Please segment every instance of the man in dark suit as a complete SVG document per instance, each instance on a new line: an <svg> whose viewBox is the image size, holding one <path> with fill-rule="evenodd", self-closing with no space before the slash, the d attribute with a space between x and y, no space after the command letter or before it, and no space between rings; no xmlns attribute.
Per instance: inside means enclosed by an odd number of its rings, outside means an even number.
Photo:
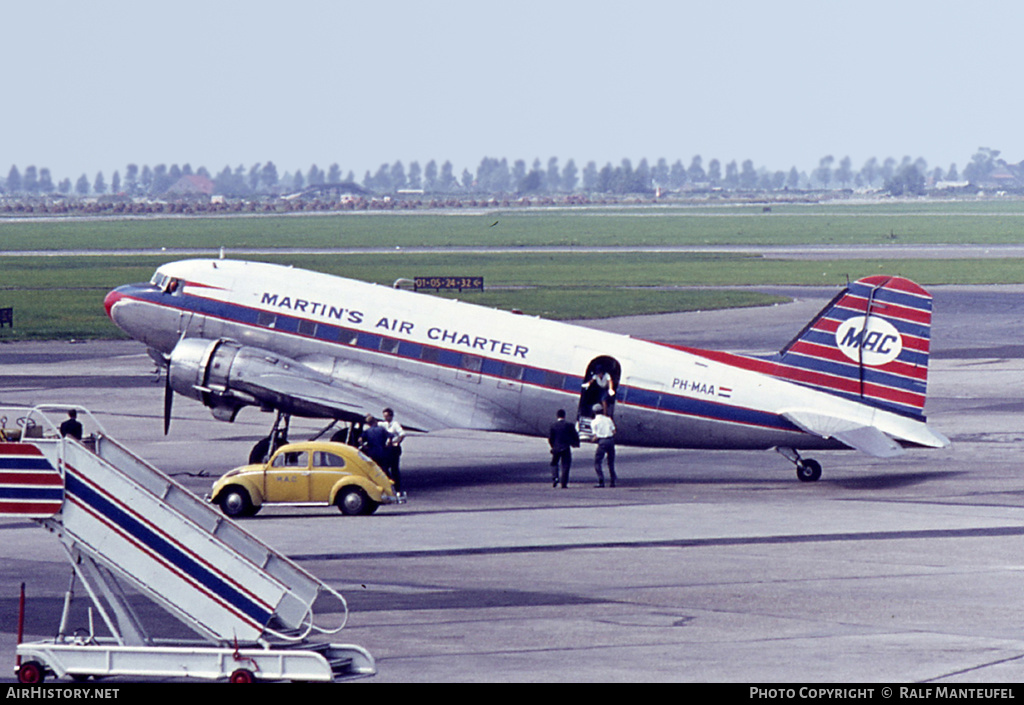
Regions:
<svg viewBox="0 0 1024 705"><path fill-rule="evenodd" d="M379 466L383 469L387 467L389 434L383 426L379 425L377 419L371 415L367 415L365 428L360 439L360 449L367 455Z"/></svg>
<svg viewBox="0 0 1024 705"><path fill-rule="evenodd" d="M574 425L569 423L565 420L566 412L560 409L556 415L556 420L549 429L549 443L551 450L552 486L566 488L572 461L571 448L580 446L580 440Z"/></svg>
<svg viewBox="0 0 1024 705"><path fill-rule="evenodd" d="M78 440L82 440L83 430L83 426L77 419L77 411L73 409L68 411L68 419L61 423L59 429L62 436L69 436Z"/></svg>

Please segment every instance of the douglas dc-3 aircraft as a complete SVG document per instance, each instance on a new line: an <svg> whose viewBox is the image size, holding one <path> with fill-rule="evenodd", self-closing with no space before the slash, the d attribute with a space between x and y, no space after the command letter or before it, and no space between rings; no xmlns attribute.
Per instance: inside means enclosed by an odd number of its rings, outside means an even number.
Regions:
<svg viewBox="0 0 1024 705"><path fill-rule="evenodd" d="M755 357L663 344L279 265L219 259L178 261L159 267L150 283L121 286L108 294L104 305L114 324L149 347L154 358L167 368L166 433L173 391L203 402L218 420L232 421L242 407L250 405L288 415L356 422L388 405L396 409L407 428L426 430L461 427L545 436L556 408L577 408L584 428L602 391L588 384L595 370L607 371L613 382L612 410L619 444L698 449L777 449L796 465L800 481L818 480L821 464L799 454L805 450L853 448L882 459L900 454L904 447L946 447L950 441L927 426L924 414L932 299L924 289L903 277L873 276L849 284L781 352L770 357Z"/></svg>

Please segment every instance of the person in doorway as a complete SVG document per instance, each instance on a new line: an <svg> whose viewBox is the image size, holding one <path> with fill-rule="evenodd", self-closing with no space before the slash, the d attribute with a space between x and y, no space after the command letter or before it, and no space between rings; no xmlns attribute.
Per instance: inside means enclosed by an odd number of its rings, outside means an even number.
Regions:
<svg viewBox="0 0 1024 705"><path fill-rule="evenodd" d="M551 453L552 486L566 488L572 461L572 447L580 447L580 440L575 426L566 421L566 412L560 408L556 414L556 420L551 426L549 432L549 442Z"/></svg>
<svg viewBox="0 0 1024 705"><path fill-rule="evenodd" d="M603 365L597 365L594 369L593 373L588 381L587 385L596 385L600 391L600 395L599 399L602 411L605 415L611 417L611 405L614 404L616 392L614 382L610 373Z"/></svg>
<svg viewBox="0 0 1024 705"><path fill-rule="evenodd" d="M616 430L614 422L610 416L606 415L600 405L594 405L595 418L592 423L592 430L597 442L597 448L595 452L595 470L598 480L597 487L605 487L602 469L603 460L607 458L610 483L610 487L615 487L617 478L615 470L615 434Z"/></svg>

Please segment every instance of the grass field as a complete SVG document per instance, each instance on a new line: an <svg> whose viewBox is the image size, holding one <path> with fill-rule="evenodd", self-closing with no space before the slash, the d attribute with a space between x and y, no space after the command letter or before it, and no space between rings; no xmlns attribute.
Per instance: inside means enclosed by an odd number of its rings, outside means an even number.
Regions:
<svg viewBox="0 0 1024 705"><path fill-rule="evenodd" d="M28 250L186 248L445 246L636 245L798 244L805 243L870 244L892 242L924 244L961 242L982 243L1020 242L1024 226L1024 202L995 202L844 205L772 205L772 213L762 213L763 206L676 207L598 207L579 209L343 213L322 215L191 217L151 219L59 219L24 221L9 219L0 222L0 248L4 251Z"/></svg>
<svg viewBox="0 0 1024 705"><path fill-rule="evenodd" d="M15 308L15 329L0 329L0 340L115 337L120 334L103 315L102 298L118 284L148 280L156 266L179 255L55 255L69 251L205 248L285 248L388 247L389 253L303 256L284 253L251 257L389 285L397 278L441 274L484 276L488 291L459 295L462 299L554 318L582 318L766 304L778 299L727 287L764 284L841 286L846 280L877 273L899 274L925 285L1024 283L1024 260L851 260L817 261L767 259L753 255L676 253L611 253L413 254L400 249L416 246L667 245L743 245L856 244L1019 243L1024 232L1024 203L886 203L868 205L776 206L764 214L761 206L592 208L578 210L399 213L350 213L338 215L97 220L0 221L0 251L47 250L54 256L0 257L0 306Z"/></svg>

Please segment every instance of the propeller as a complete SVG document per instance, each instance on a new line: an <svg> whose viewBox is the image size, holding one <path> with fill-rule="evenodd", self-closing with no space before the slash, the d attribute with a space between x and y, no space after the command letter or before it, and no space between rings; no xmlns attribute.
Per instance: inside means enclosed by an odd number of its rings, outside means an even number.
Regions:
<svg viewBox="0 0 1024 705"><path fill-rule="evenodd" d="M171 375L171 359L174 353L169 354L165 354L154 348L148 348L147 352L159 368L164 368L164 376L165 380L163 410L163 422L164 436L168 435L171 419L171 414L174 392L171 386L170 373ZM183 331L178 344L186 337Z"/></svg>
<svg viewBox="0 0 1024 705"><path fill-rule="evenodd" d="M163 420L164 436L168 435L171 418L171 412L174 393L170 383L170 370L169 366L165 375L165 384L163 410Z"/></svg>

